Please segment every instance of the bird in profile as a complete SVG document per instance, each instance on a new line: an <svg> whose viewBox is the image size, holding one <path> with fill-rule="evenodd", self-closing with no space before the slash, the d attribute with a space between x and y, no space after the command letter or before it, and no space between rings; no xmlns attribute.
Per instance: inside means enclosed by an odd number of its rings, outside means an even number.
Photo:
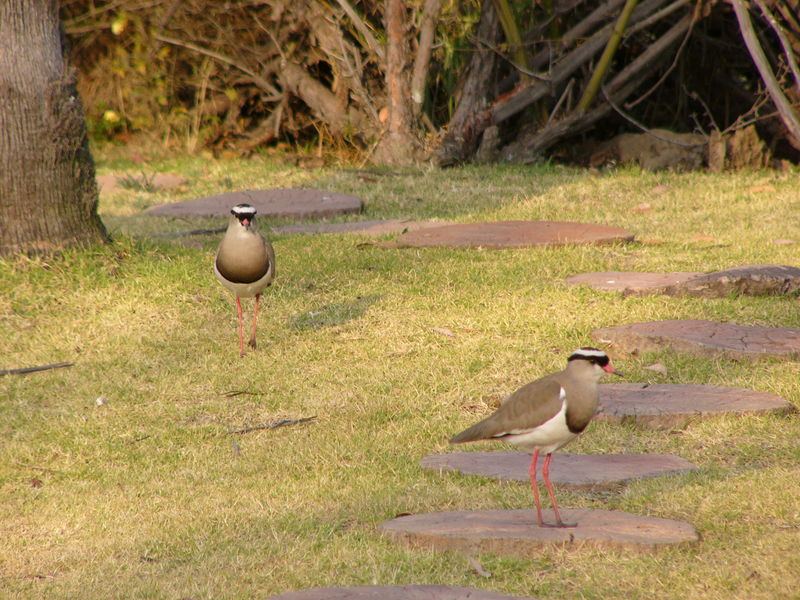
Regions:
<svg viewBox="0 0 800 600"><path fill-rule="evenodd" d="M534 495L539 526L574 527L575 523L566 523L561 519L554 492L549 476L549 467L552 453L566 445L586 428L597 410L599 396L598 383L606 373L620 374L612 365L606 353L596 348L584 347L575 351L569 356L566 369L545 376L523 386L509 396L495 413L451 438L450 443L454 444L482 440L502 440L533 453L529 473ZM542 470L542 476L551 501L556 522L554 526L543 521L539 492L536 480L537 462L540 452L546 455Z"/></svg>
<svg viewBox="0 0 800 600"><path fill-rule="evenodd" d="M249 204L241 203L232 207L227 230L218 248L214 266L215 274L223 286L234 293L238 316L239 327L240 357L245 355L244 344L242 308L240 299L255 297L252 327L249 346L256 349L256 323L260 297L264 289L271 284L275 276L275 255L273 247L258 230L255 219L257 210Z"/></svg>

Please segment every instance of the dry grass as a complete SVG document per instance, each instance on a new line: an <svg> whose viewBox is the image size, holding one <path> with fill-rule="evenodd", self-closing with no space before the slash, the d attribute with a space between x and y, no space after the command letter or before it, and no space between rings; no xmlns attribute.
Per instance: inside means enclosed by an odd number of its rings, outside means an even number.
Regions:
<svg viewBox="0 0 800 600"><path fill-rule="evenodd" d="M797 300L632 298L566 287L561 280L571 273L601 270L711 270L749 263L797 264L797 246L774 244L774 239L800 240L798 174L652 174L626 169L597 175L554 167L480 167L369 175L346 169L305 170L260 160L233 162L178 158L151 166L189 177L187 189L153 193L125 189L101 197L101 214L116 235L116 244L47 260L14 259L0 262L0 327L4 368L74 360L70 369L0 379L0 585L7 598L260 598L291 589L331 585L434 583L469 586L541 598L789 598L800 586L800 478L797 417L749 417L708 420L677 432L649 431L597 423L569 450L581 452L672 452L699 464L698 473L639 482L611 494L560 493L562 506L610 508L691 521L704 537L698 546L643 555L617 551L545 549L526 559L481 556L488 580L470 571L462 555L403 549L378 536L376 525L398 513L472 508L527 507L532 503L527 486L423 472L417 462L428 453L447 450L446 438L491 409L493 400L560 364L597 327L652 319L707 318L800 328ZM323 188L358 194L367 201L363 219L404 217L464 221L513 218L591 221L627 227L643 241L623 246L481 251L357 249L358 238L342 235L274 237L280 267L259 322L260 350L238 358L233 302L211 275L215 235L168 243L139 236L220 224L213 221L162 220L140 214L150 204L255 186ZM665 352L640 356L613 356L632 381L727 384L774 392L800 405L798 362L701 360ZM233 435L226 432L282 417L318 416L307 425ZM669 366L667 377L642 368L656 360ZM101 172L127 165L101 161Z"/></svg>

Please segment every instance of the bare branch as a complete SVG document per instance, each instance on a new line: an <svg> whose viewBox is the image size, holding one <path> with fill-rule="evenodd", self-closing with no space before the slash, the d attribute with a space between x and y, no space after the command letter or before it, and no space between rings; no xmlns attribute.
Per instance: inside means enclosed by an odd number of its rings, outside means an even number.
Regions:
<svg viewBox="0 0 800 600"><path fill-rule="evenodd" d="M795 113L791 104L783 93L760 44L753 28L749 13L742 0L731 0L740 26L741 33L749 52L774 103L780 114L781 118L789 133L787 140L794 147L800 151L800 120Z"/></svg>
<svg viewBox="0 0 800 600"><path fill-rule="evenodd" d="M795 58L791 44L787 38L783 29L769 9L767 5L761 0L754 0L760 9L765 18L775 32L783 48L786 59L791 71L793 74L798 91L800 91L800 69Z"/></svg>
<svg viewBox="0 0 800 600"><path fill-rule="evenodd" d="M197 53L205 55L236 68L251 77L253 82L259 87L273 95L272 101L282 98L282 94L270 82L259 75L252 70L229 57L220 53L198 46L194 44L159 34L155 34L155 39L165 43L185 48ZM269 98L264 100L271 100Z"/></svg>
<svg viewBox="0 0 800 600"><path fill-rule="evenodd" d="M369 46L383 64L386 62L385 51L383 47L372 34L370 30L355 10L347 0L336 0L364 38Z"/></svg>
<svg viewBox="0 0 800 600"><path fill-rule="evenodd" d="M411 96L415 106L415 114L420 114L424 98L425 84L429 67L436 27L443 0L425 0L420 18L418 47L412 70L411 87Z"/></svg>

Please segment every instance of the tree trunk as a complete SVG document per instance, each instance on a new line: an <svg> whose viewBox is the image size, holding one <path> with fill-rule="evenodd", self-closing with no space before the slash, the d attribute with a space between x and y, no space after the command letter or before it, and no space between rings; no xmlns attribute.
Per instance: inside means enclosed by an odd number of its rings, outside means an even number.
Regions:
<svg viewBox="0 0 800 600"><path fill-rule="evenodd" d="M421 146L412 120L413 110L411 99L411 83L412 53L410 41L408 11L404 0L386 0L384 19L387 38L386 67L385 73L387 88L387 114L386 130L377 146L373 160L379 164L398 166L414 165L421 157Z"/></svg>
<svg viewBox="0 0 800 600"><path fill-rule="evenodd" d="M50 253L69 246L83 246L107 240L108 236L97 214L98 193L93 159L89 150L83 108L76 91L74 71L66 65L64 42L60 26L57 0L3 0L0 4L0 256L18 253Z"/></svg>
<svg viewBox="0 0 800 600"><path fill-rule="evenodd" d="M455 110L449 124L445 135L436 151L435 160L440 167L450 166L468 160L478 147L485 127L478 129L475 123L476 116L481 114L497 94L497 87L496 83L499 59L498 55L487 47L477 46L471 56L462 76L463 84ZM476 36L478 41L495 47L503 37L497 13L491 0L485 0Z"/></svg>

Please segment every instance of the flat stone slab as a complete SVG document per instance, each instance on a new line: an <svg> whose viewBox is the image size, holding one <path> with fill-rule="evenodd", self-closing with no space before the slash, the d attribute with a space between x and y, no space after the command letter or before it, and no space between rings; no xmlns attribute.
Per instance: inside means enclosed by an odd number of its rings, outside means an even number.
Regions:
<svg viewBox="0 0 800 600"><path fill-rule="evenodd" d="M396 234L423 229L442 226L442 222L426 221L417 221L398 219L380 220L354 222L294 224L272 227L270 231L279 234L315 234L338 233L348 233L375 236L379 235Z"/></svg>
<svg viewBox="0 0 800 600"><path fill-rule="evenodd" d="M535 600L529 597L508 596L478 589L437 585L408 585L406 586L360 586L319 588L285 593L267 598L267 600Z"/></svg>
<svg viewBox="0 0 800 600"><path fill-rule="evenodd" d="M628 422L652 428L681 428L700 418L729 414L787 414L797 410L793 404L774 394L739 388L709 385L617 383L600 385L600 404L595 419L619 422ZM553 454L553 464L558 454Z"/></svg>
<svg viewBox="0 0 800 600"><path fill-rule="evenodd" d="M248 203L254 206L261 216L276 217L314 218L361 212L364 204L362 200L356 196L325 191L305 189L273 189L269 190L252 190L232 192L152 207L144 211L150 215L177 217L196 216L227 217L232 206L241 203Z"/></svg>
<svg viewBox="0 0 800 600"><path fill-rule="evenodd" d="M609 272L585 273L570 276L566 278L566 283L573 285L585 285L601 291L617 291L631 295L641 295L659 293L664 293L667 288L694 278L704 274L697 272L648 273L644 272L626 272L613 271Z"/></svg>
<svg viewBox="0 0 800 600"><path fill-rule="evenodd" d="M112 174L100 175L96 177L99 192L109 192L114 191L120 188L125 188L127 182L131 182L142 187L148 186L153 188L153 190L174 188L183 186L188 184L189 180L183 177L177 175L164 173L157 173L152 175L148 175L144 173L131 173L122 175L118 174Z"/></svg>
<svg viewBox="0 0 800 600"><path fill-rule="evenodd" d="M746 265L710 273L686 272L662 273L628 272L607 272L579 274L568 277L565 282L572 285L586 285L602 291L620 291L626 294L640 295L661 293L673 296L716 297L726 297L732 295L770 296L775 295L795 295L800 293L800 268L780 265Z"/></svg>
<svg viewBox="0 0 800 600"><path fill-rule="evenodd" d="M686 472L698 469L690 462L674 455L652 454L606 454L588 455L557 452L552 455L550 470L550 480L561 487L577 489L593 489L618 487L632 480ZM518 451L495 451L491 452L458 452L430 455L422 459L421 465L424 469L439 471L456 471L464 474L477 475L508 481L517 481L529 483L530 454ZM542 481L540 468L537 472L537 480Z"/></svg>
<svg viewBox="0 0 800 600"><path fill-rule="evenodd" d="M513 556L529 556L545 545L555 545L572 548L585 546L642 550L652 550L664 547L694 543L700 539L694 527L687 523L668 519L643 516L617 511L582 509L561 509L562 518L567 522L576 522L578 526L570 528L537 527L535 509L456 511L419 514L396 518L379 526L381 531L395 540L417 547L425 547L437 550L453 550L471 553L482 552ZM545 522L554 522L552 511L545 510L543 515Z"/></svg>
<svg viewBox="0 0 800 600"><path fill-rule="evenodd" d="M723 355L735 358L752 358L758 356L771 356L797 359L800 352L800 329L747 326L703 320L667 320L654 322L637 323L594 330L591 335L594 339L602 343L610 343L629 353L669 349L680 352L710 356Z"/></svg>
<svg viewBox="0 0 800 600"><path fill-rule="evenodd" d="M731 295L771 296L780 295L795 295L800 293L800 268L782 265L758 264L760 265L747 265L705 274L668 287L665 293L672 295L689 295L697 297L725 297Z"/></svg>
<svg viewBox="0 0 800 600"><path fill-rule="evenodd" d="M466 248L480 247L488 249L495 249L574 244L604 244L633 241L634 235L620 228L610 226L569 222L529 221L500 221L479 223L446 225L405 233L397 238L397 247L433 247Z"/></svg>

